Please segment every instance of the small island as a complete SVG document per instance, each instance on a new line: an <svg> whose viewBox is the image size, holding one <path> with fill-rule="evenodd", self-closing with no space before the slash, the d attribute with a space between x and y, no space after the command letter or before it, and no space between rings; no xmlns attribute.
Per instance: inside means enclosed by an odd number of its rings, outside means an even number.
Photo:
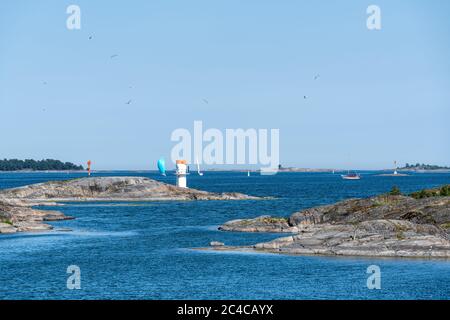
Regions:
<svg viewBox="0 0 450 320"><path fill-rule="evenodd" d="M209 250L236 250L253 251L288 254L309 255L360 256L438 258L450 258L450 185L435 189L424 190L407 195L402 195L399 189L394 187L390 193L364 199L351 199L342 201L335 204L316 207L294 213L288 218L280 217L262 216L251 219L244 219L229 221L218 228L223 231L244 232L252 232L289 233L290 235L250 246L235 247L231 246L212 246Z"/></svg>
<svg viewBox="0 0 450 320"><path fill-rule="evenodd" d="M446 171L450 170L450 167L444 166L425 164L419 164L421 163L412 164L406 163L404 167L398 168L398 170L403 171Z"/></svg>
<svg viewBox="0 0 450 320"><path fill-rule="evenodd" d="M84 178L61 181L53 181L41 183L10 189L0 190L0 233L9 233L48 230L54 228L46 221L53 221L73 219L58 211L50 210L38 210L32 207L40 205L61 206L61 202L82 201L90 201L94 202L107 201L139 202L146 201L178 201L201 200L255 200L260 198L238 193L216 193L187 188L183 188L142 177L97 177L93 178Z"/></svg>
<svg viewBox="0 0 450 320"><path fill-rule="evenodd" d="M83 166L74 164L70 162L63 162L59 160L49 159L38 160L28 159L24 160L14 159L4 159L0 161L0 171L70 171L79 171L84 170Z"/></svg>

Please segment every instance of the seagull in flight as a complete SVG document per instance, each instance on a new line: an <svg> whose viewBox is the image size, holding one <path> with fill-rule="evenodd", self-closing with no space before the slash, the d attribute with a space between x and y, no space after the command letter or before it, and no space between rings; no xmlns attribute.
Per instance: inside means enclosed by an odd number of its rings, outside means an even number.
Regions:
<svg viewBox="0 0 450 320"><path fill-rule="evenodd" d="M204 103L205 102L207 104L209 104L209 101L205 99L202 99Z"/></svg>
<svg viewBox="0 0 450 320"><path fill-rule="evenodd" d="M314 80L316 80L321 76L318 74L314 76Z"/></svg>
<svg viewBox="0 0 450 320"><path fill-rule="evenodd" d="M92 34L91 37L90 35L88 39L91 40L93 38Z"/></svg>
<svg viewBox="0 0 450 320"><path fill-rule="evenodd" d="M114 54L109 57L112 59L118 56L118 54Z"/></svg>
<svg viewBox="0 0 450 320"><path fill-rule="evenodd" d="M132 101L131 99L129 100L124 104L130 105Z"/></svg>
<svg viewBox="0 0 450 320"><path fill-rule="evenodd" d="M305 94L303 98L306 99L308 98Z"/></svg>

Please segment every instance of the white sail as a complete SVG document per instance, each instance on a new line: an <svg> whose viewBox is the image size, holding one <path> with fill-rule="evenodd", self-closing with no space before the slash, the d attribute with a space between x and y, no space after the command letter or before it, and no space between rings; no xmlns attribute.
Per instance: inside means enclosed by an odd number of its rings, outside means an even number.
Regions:
<svg viewBox="0 0 450 320"><path fill-rule="evenodd" d="M203 176L203 174L200 170L200 168L198 158L196 158L197 170L199 176Z"/></svg>

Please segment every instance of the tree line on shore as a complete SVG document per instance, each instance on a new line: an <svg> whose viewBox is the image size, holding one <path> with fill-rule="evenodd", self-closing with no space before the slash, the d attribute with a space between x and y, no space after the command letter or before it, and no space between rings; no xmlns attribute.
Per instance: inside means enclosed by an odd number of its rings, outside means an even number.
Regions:
<svg viewBox="0 0 450 320"><path fill-rule="evenodd" d="M83 166L74 164L70 162L63 162L59 160L49 159L38 160L28 159L23 160L15 159L0 159L0 171L9 171L30 170L35 171L58 170L84 170Z"/></svg>
<svg viewBox="0 0 450 320"><path fill-rule="evenodd" d="M399 169L405 169L424 170L431 170L446 169L450 169L449 167L434 165L415 163L417 164L412 164L406 163L406 165Z"/></svg>

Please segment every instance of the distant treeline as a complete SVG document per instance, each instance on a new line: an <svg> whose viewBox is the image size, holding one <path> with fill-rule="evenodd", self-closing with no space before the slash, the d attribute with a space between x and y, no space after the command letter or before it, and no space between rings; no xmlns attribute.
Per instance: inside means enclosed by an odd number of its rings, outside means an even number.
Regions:
<svg viewBox="0 0 450 320"><path fill-rule="evenodd" d="M405 169L424 170L431 170L446 169L450 169L450 167L438 166L438 165L420 164L421 163L412 164L406 163L405 167L404 167L400 169Z"/></svg>
<svg viewBox="0 0 450 320"><path fill-rule="evenodd" d="M84 170L83 166L74 164L70 162L62 162L58 160L50 159L36 160L28 159L24 160L14 159L5 159L0 161L0 171L7 171L30 170L36 171L55 170Z"/></svg>

